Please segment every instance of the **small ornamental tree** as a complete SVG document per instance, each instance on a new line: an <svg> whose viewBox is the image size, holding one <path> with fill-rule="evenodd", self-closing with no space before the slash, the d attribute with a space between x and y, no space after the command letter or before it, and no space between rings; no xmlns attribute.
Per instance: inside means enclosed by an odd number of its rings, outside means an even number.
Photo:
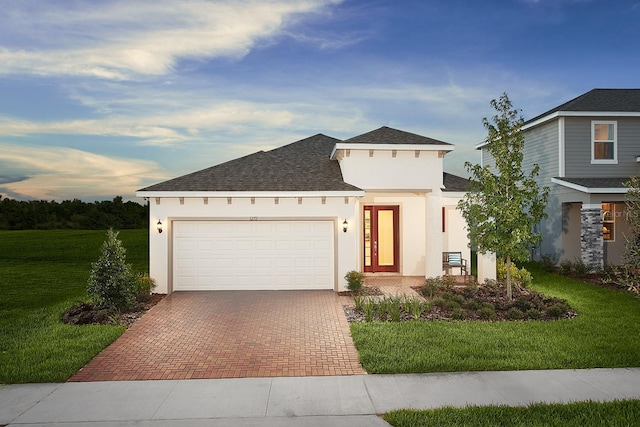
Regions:
<svg viewBox="0 0 640 427"><path fill-rule="evenodd" d="M548 195L548 188L539 189L535 179L539 172L539 165L534 165L528 175L522 169L524 138L520 130L524 122L519 110L515 109L505 92L498 100L492 100L490 104L497 113L491 120L483 117L483 123L488 132L485 149L490 153L495 162L494 168L488 165L483 167L466 162L465 166L471 175L470 180L470 190L457 205L468 224L468 236L472 245L477 247L479 253L493 252L506 259L507 283L507 298L512 299L511 276L511 261L525 261L529 259L529 247L538 243L541 239L541 234L533 231L533 227L546 215L545 211Z"/></svg>
<svg viewBox="0 0 640 427"><path fill-rule="evenodd" d="M625 199L625 218L629 228L629 235L625 235L625 247L622 258L622 263L618 269L618 279L619 283L630 291L640 295L640 179L637 177L632 177L625 185L628 189Z"/></svg>
<svg viewBox="0 0 640 427"><path fill-rule="evenodd" d="M109 229L107 233L107 240L103 243L102 252L98 260L92 264L92 269L88 281L87 292L90 297L96 300L98 306L104 308L108 307L115 308L119 310L128 308L132 305L135 299L137 290L136 279L132 272L130 265L126 263L126 249L122 246L122 242L117 237L119 233Z"/></svg>

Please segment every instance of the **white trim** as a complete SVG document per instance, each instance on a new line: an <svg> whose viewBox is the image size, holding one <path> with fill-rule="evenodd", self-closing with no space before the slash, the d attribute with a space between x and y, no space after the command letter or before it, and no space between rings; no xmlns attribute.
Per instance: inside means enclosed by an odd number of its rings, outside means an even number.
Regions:
<svg viewBox="0 0 640 427"><path fill-rule="evenodd" d="M474 150L475 148L476 150L481 149L489 144L489 142L487 141L483 141L483 142L478 144L474 146Z"/></svg>
<svg viewBox="0 0 640 427"><path fill-rule="evenodd" d="M564 117L560 117L558 121L558 143L559 159L558 157L559 165L559 176L564 178L565 174L565 121Z"/></svg>
<svg viewBox="0 0 640 427"><path fill-rule="evenodd" d="M275 197L284 198L294 198L301 197L305 198L314 197L364 197L365 191L351 190L353 191L327 191L291 192L263 191L265 192L253 191L223 191L219 192L213 191L136 191L136 197L151 197L174 198L180 197L189 198L200 198L204 197L213 198L225 198L229 197L236 198L247 198L251 197L258 198L271 198Z"/></svg>
<svg viewBox="0 0 640 427"><path fill-rule="evenodd" d="M451 191L442 191L441 196L443 198L463 198L469 192Z"/></svg>
<svg viewBox="0 0 640 427"><path fill-rule="evenodd" d="M628 192L628 188L619 188L618 187L612 188L591 188L576 184L565 181L561 179L555 178L551 178L551 182L574 190L589 194L625 194Z"/></svg>
<svg viewBox="0 0 640 427"><path fill-rule="evenodd" d="M618 164L617 155L618 138L617 137L617 121L607 121L591 120L591 164ZM600 124L613 125L613 159L595 159L595 126ZM599 141L605 141L604 139Z"/></svg>
<svg viewBox="0 0 640 427"><path fill-rule="evenodd" d="M559 117L640 117L640 112L610 112L588 111L558 111L542 117L532 122L526 124L522 126L521 130L526 130L544 123Z"/></svg>
<svg viewBox="0 0 640 427"><path fill-rule="evenodd" d="M449 152L455 149L453 145L431 144L382 144L360 143L346 143L342 142L335 144L330 157L331 159L335 159L338 150L364 150L387 151L442 151Z"/></svg>

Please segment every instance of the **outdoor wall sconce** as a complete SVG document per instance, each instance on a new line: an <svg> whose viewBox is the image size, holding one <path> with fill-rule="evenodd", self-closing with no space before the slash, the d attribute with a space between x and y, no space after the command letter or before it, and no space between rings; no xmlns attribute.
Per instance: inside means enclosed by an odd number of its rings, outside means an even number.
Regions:
<svg viewBox="0 0 640 427"><path fill-rule="evenodd" d="M159 220L156 225L157 227L158 233L162 233L163 231L163 225L161 221Z"/></svg>
<svg viewBox="0 0 640 427"><path fill-rule="evenodd" d="M343 223L342 222L343 228L343 232L345 232L346 233L348 229L348 223L346 219L345 219Z"/></svg>

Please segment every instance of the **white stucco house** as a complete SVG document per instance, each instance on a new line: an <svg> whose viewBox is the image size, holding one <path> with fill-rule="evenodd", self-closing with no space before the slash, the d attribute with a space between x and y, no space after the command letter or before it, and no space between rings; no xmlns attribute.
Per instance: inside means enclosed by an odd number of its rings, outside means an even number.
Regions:
<svg viewBox="0 0 640 427"><path fill-rule="evenodd" d="M150 274L157 282L157 292L164 293L185 290L331 289L338 291L347 289L344 274L353 269L369 274L435 277L443 274L442 251L461 251L465 260L470 258L464 220L455 206L467 188L468 180L443 172L443 157L455 148L452 144L387 127L383 127L344 141L320 134L266 152L262 151L139 190L136 196L147 198L150 205Z"/></svg>

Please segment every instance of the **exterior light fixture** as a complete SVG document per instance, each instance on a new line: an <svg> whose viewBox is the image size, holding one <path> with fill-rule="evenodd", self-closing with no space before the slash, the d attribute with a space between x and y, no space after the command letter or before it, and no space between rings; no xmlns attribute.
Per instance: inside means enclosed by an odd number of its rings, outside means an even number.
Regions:
<svg viewBox="0 0 640 427"><path fill-rule="evenodd" d="M157 227L158 233L162 233L163 231L163 225L161 221L159 220L156 225Z"/></svg>
<svg viewBox="0 0 640 427"><path fill-rule="evenodd" d="M343 228L343 232L345 232L346 233L348 229L348 223L346 219L345 219L343 223L342 222Z"/></svg>

